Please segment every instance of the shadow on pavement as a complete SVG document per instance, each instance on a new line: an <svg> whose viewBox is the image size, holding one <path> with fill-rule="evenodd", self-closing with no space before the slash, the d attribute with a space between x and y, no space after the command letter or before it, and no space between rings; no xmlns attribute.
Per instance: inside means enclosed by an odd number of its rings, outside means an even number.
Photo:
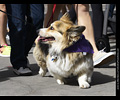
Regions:
<svg viewBox="0 0 120 100"><path fill-rule="evenodd" d="M96 70L93 74L92 79L91 86L103 84L110 82L112 82L116 80L117 79L112 76L106 75L99 72L96 72ZM66 79L67 83L65 84L73 86L78 86L78 84L77 77L73 77L73 78Z"/></svg>
<svg viewBox="0 0 120 100"><path fill-rule="evenodd" d="M112 82L116 80L117 79L112 76L106 75L99 72L94 71L92 78L91 86L103 84L110 82ZM8 80L12 77L16 77L18 76L14 74L12 70L12 67L6 67L2 69L0 69L0 82ZM70 78L66 78L66 83L67 81L66 85L77 86L78 86L77 77L72 77ZM30 67L33 73L33 77L35 75L38 75L39 68L37 64L31 64L31 67ZM51 78L53 77L47 76L46 76L43 78L47 77Z"/></svg>
<svg viewBox="0 0 120 100"><path fill-rule="evenodd" d="M0 68L0 82L6 81L10 79L12 77L20 77L16 75L13 71L13 67L11 66L6 66L8 67ZM37 75L39 70L39 66L38 68L37 64L31 64L30 67L33 73L33 75L31 76ZM27 77L26 75L25 77ZM29 75L29 77L30 77L30 76Z"/></svg>
<svg viewBox="0 0 120 100"><path fill-rule="evenodd" d="M4 67L6 68L1 68L0 71L0 82L9 80L11 76L12 77L16 77L17 76L13 73L12 69L14 68L10 67Z"/></svg>
<svg viewBox="0 0 120 100"><path fill-rule="evenodd" d="M94 85L104 84L110 82L112 82L116 80L117 79L112 76L106 75L99 72L94 72L93 74L92 81L91 85L93 86Z"/></svg>

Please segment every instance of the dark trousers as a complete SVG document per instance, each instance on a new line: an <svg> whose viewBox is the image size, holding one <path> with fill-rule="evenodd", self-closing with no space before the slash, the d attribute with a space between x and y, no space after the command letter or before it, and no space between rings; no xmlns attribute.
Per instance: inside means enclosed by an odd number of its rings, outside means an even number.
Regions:
<svg viewBox="0 0 120 100"><path fill-rule="evenodd" d="M18 68L17 69L21 67L27 66L27 57L30 50L37 36L37 34L36 30L37 30L42 27L43 27L44 13L44 5L42 4L7 4L6 3L7 13L13 15L11 16L8 15L8 23L10 31L9 33L10 37L11 51L10 61L14 68ZM21 20L14 18L17 17L21 19ZM14 16L16 17L11 17Z"/></svg>
<svg viewBox="0 0 120 100"><path fill-rule="evenodd" d="M102 37L103 30L103 26L104 16L102 8L102 4L91 4L91 6L93 14L93 24L94 32L95 40L96 40Z"/></svg>

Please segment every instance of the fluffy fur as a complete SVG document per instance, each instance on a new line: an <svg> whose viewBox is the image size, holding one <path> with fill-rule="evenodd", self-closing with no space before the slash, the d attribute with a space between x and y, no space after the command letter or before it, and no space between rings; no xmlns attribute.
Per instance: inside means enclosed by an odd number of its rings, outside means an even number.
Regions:
<svg viewBox="0 0 120 100"><path fill-rule="evenodd" d="M93 71L93 62L92 58L93 54L88 53L87 52L85 56L82 52L73 53L69 53L63 50L66 48L70 46L74 43L79 40L82 34L82 33L85 29L85 27L83 26L78 26L73 24L70 20L69 14L67 13L64 15L63 15L61 19L52 23L48 28L44 28L40 30L39 35L38 43L37 41L33 53L34 57L37 63L40 67L39 75L43 76L46 74L46 70L47 68L50 73L56 80L58 84L64 84L65 80L63 79L72 76L77 76L78 78L79 87L82 88L89 88Z"/></svg>

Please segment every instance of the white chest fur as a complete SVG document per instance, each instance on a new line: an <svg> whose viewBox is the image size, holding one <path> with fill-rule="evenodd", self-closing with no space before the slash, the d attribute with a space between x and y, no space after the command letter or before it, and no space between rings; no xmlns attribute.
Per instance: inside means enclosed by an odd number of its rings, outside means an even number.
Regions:
<svg viewBox="0 0 120 100"><path fill-rule="evenodd" d="M88 57L88 59L84 60L84 58L78 59L80 58L78 58L74 59L74 61L70 59L68 55L58 54L60 55L54 55L50 56L50 54L47 58L47 65L48 69L52 76L58 75L64 77L69 77L71 74L76 75L80 72L80 71L89 69L90 66L91 68L92 64L92 59ZM77 60L79 59L79 60L79 64Z"/></svg>
<svg viewBox="0 0 120 100"><path fill-rule="evenodd" d="M48 57L48 62L50 65L51 66L56 67L60 69L65 71L69 71L70 70L70 66L74 65L70 62L70 60L68 56L65 56L61 54L59 55L53 55Z"/></svg>

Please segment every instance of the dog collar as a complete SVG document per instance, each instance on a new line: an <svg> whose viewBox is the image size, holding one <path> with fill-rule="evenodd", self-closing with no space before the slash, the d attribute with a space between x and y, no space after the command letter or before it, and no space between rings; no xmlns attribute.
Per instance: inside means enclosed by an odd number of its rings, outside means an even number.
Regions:
<svg viewBox="0 0 120 100"><path fill-rule="evenodd" d="M80 39L72 45L69 47L64 49L64 51L69 52L83 52L92 53L93 55L94 52L91 45L88 41L89 40L86 40L84 35L82 35Z"/></svg>

